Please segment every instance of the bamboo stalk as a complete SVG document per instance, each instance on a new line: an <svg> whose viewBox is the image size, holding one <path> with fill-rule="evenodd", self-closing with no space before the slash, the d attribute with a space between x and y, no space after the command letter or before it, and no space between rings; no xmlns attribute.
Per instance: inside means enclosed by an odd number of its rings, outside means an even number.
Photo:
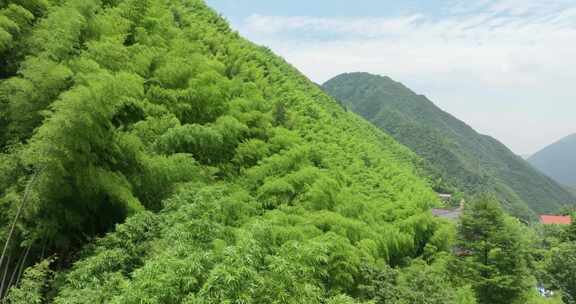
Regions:
<svg viewBox="0 0 576 304"><path fill-rule="evenodd" d="M15 227L24 207L26 204L29 195L33 185L40 171L40 170L35 172L30 181L27 185L25 192L20 205L15 216L10 228L10 230L3 248L2 253L0 257L0 265L2 265L13 234L14 234Z"/></svg>
<svg viewBox="0 0 576 304"><path fill-rule="evenodd" d="M5 295L4 292L4 287L6 278L10 265L10 263L12 252L9 252L7 258L4 269L2 277L2 280L0 284L0 299L3 299Z"/></svg>
<svg viewBox="0 0 576 304"><path fill-rule="evenodd" d="M19 269L19 267L23 258L23 256L21 256L19 260L18 259L16 265L14 268L14 270L13 270L7 285L6 288L6 293L4 296L4 297L8 296L9 291L12 285L13 280L14 280L17 273Z"/></svg>
<svg viewBox="0 0 576 304"><path fill-rule="evenodd" d="M24 266L25 264L25 260L27 259L30 249L32 246L30 245L24 257L24 259L20 266L20 267L17 278L16 279L15 284L17 284L21 281L20 280L25 268Z"/></svg>
<svg viewBox="0 0 576 304"><path fill-rule="evenodd" d="M8 289L12 286L16 285L19 283L22 272L23 272L25 263L32 246L32 242L27 248L24 255L21 260L15 268L8 283L8 285L7 289Z"/></svg>

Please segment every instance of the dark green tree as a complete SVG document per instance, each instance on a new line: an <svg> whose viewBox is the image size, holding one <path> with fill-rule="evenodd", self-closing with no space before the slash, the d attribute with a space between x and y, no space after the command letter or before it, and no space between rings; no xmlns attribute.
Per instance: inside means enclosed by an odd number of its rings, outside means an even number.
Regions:
<svg viewBox="0 0 576 304"><path fill-rule="evenodd" d="M561 291L563 300L566 304L572 304L576 303L576 243L572 242L567 242L561 244L557 247L551 249L549 255L544 262L544 267L546 274L546 279L549 281L551 289L557 289Z"/></svg>
<svg viewBox="0 0 576 304"><path fill-rule="evenodd" d="M489 197L483 197L468 205L463 214L459 228L455 262L452 270L467 283L474 287L480 304L521 303L529 290L535 283L531 276L529 254L529 241L526 235L526 229L518 221L507 216L502 209L499 202Z"/></svg>

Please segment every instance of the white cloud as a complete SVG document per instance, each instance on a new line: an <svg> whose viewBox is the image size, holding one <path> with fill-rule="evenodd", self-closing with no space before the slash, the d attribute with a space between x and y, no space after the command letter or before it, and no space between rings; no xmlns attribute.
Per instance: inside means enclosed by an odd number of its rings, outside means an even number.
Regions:
<svg viewBox="0 0 576 304"><path fill-rule="evenodd" d="M275 35L289 32L310 31L328 34L340 34L338 35L351 34L361 37L376 37L392 33L396 34L417 21L421 16L415 15L392 19L380 18L323 18L299 16L284 17L276 16L264 16L256 14L246 19L242 29L245 32L258 35Z"/></svg>
<svg viewBox="0 0 576 304"><path fill-rule="evenodd" d="M342 72L365 71L387 75L404 82L417 91L428 95L442 107L468 122L481 131L493 135L507 143L519 153L529 153L546 144L571 132L576 132L576 95L572 88L576 78L576 3L572 0L552 0L548 1L522 0L474 1L457 0L443 10L442 17L427 15L423 12L404 16L384 18L326 18L299 16L287 17L254 15L246 19L239 27L240 31L254 41L270 46L315 81L322 82ZM512 126L531 134L544 134L529 139L517 137L518 132L509 130ZM557 111L553 118L550 109Z"/></svg>

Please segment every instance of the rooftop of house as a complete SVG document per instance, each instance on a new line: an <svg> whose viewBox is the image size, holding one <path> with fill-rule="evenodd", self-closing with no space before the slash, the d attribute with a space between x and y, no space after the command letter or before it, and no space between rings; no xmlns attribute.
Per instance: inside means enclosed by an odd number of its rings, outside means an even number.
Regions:
<svg viewBox="0 0 576 304"><path fill-rule="evenodd" d="M540 223L547 225L557 224L558 225L567 225L571 224L571 217L569 216L546 215L540 215Z"/></svg>

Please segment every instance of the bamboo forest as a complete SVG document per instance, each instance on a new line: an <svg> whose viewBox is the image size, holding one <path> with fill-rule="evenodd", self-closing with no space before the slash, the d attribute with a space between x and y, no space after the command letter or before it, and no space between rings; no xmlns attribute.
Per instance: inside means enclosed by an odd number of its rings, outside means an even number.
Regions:
<svg viewBox="0 0 576 304"><path fill-rule="evenodd" d="M332 83L330 89L316 84L269 48L252 43L230 27L225 18L201 0L0 0L0 245L0 303L24 304L43 303L72 304L88 303L145 304L178 303L459 304L576 304L576 223L545 225L538 219L541 212L570 217L576 204L574 195L512 155L498 160L511 166L522 166L522 178L513 172L487 174L445 167L466 165L479 156L460 150L454 154L442 152L438 138L446 137L439 128L433 136L420 133L403 124L383 124L407 117L381 112L377 122L364 115L374 110L356 110L364 97L343 92L370 82L362 77L351 83ZM439 216L440 210L458 211L456 220ZM420 130L435 128L422 119Z"/></svg>

